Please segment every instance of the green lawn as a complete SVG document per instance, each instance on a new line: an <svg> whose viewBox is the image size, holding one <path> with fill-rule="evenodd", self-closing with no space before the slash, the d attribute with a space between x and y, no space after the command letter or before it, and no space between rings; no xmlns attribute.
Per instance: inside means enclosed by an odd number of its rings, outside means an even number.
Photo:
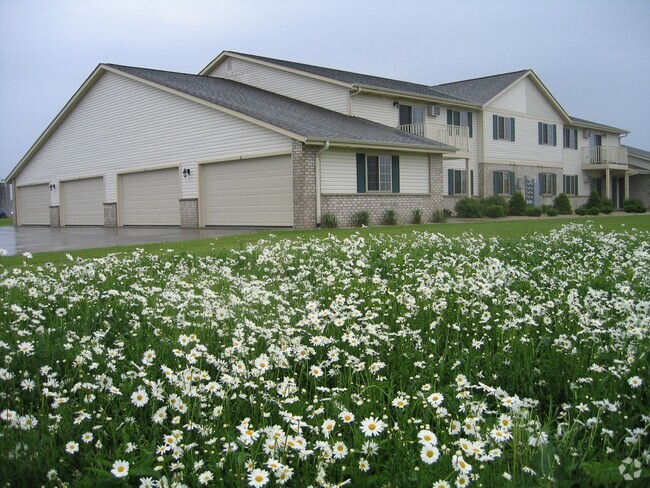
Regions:
<svg viewBox="0 0 650 488"><path fill-rule="evenodd" d="M148 252L157 253L163 250L172 249L176 252L184 252L197 255L208 255L218 250L233 249L242 249L251 243L255 243L261 239L268 239L274 242L284 239L294 239L316 237L325 237L330 234L340 237L344 237L358 233L364 236L381 234L392 235L415 232L434 232L449 237L456 237L468 233L477 234L487 237L515 238L536 233L545 234L570 222L591 222L599 229L606 231L622 231L633 229L650 231L650 214L619 214L610 216L539 218L516 220L497 220L457 221L441 224L406 225L390 226L372 226L368 228L321 229L305 230L283 230L267 231L245 235L202 239L179 242L146 244L135 246L114 247L60 252L38 253L29 261L33 264L43 264L49 262L58 265L70 262L66 254L83 258L101 257L116 252L131 252L137 249L142 249ZM9 267L19 266L25 262L25 258L21 255L0 257L0 264Z"/></svg>
<svg viewBox="0 0 650 488"><path fill-rule="evenodd" d="M13 225L13 219L10 217L6 217L4 218L0 218L0 227L3 226L9 226Z"/></svg>

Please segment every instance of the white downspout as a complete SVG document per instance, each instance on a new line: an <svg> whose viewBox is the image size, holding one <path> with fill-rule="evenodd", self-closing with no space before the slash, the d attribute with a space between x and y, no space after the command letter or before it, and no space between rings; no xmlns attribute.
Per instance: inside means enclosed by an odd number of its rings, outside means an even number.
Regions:
<svg viewBox="0 0 650 488"><path fill-rule="evenodd" d="M321 165L321 155L329 149L330 145L330 141L326 141L325 145L317 152L315 160L316 168L315 167L316 175L316 211L317 227L320 227L321 221L321 173L320 169Z"/></svg>

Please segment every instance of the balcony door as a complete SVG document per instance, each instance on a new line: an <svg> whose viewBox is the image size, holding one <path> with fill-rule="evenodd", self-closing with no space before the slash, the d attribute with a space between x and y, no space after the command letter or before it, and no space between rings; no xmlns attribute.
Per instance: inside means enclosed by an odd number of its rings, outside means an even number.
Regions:
<svg viewBox="0 0 650 488"><path fill-rule="evenodd" d="M424 135L424 131L423 127L424 121L424 107L420 106L414 106L399 104L399 126L406 126L411 125L412 127L406 131L419 135ZM403 131L406 128L402 127Z"/></svg>

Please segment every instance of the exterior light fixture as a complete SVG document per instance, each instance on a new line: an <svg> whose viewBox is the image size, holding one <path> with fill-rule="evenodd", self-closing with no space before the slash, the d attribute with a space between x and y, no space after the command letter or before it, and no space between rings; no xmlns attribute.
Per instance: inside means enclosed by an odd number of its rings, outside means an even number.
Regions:
<svg viewBox="0 0 650 488"><path fill-rule="evenodd" d="M50 184L49 187L51 191L54 191L56 189L56 185L54 184Z"/></svg>
<svg viewBox="0 0 650 488"><path fill-rule="evenodd" d="M191 174L191 170L187 168L186 168L184 169L183 169L182 173L184 177L186 177L190 175Z"/></svg>
<svg viewBox="0 0 650 488"><path fill-rule="evenodd" d="M394 107L399 107L399 101L394 101L393 104Z"/></svg>

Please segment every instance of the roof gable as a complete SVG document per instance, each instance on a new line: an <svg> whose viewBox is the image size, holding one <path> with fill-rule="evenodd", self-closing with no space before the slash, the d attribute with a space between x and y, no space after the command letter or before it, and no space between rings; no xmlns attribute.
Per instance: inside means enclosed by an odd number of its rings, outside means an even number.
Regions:
<svg viewBox="0 0 650 488"><path fill-rule="evenodd" d="M483 105L490 101L518 80L525 76L531 70L523 70L513 72L478 78L436 85L432 87L439 91L467 100L480 105Z"/></svg>

